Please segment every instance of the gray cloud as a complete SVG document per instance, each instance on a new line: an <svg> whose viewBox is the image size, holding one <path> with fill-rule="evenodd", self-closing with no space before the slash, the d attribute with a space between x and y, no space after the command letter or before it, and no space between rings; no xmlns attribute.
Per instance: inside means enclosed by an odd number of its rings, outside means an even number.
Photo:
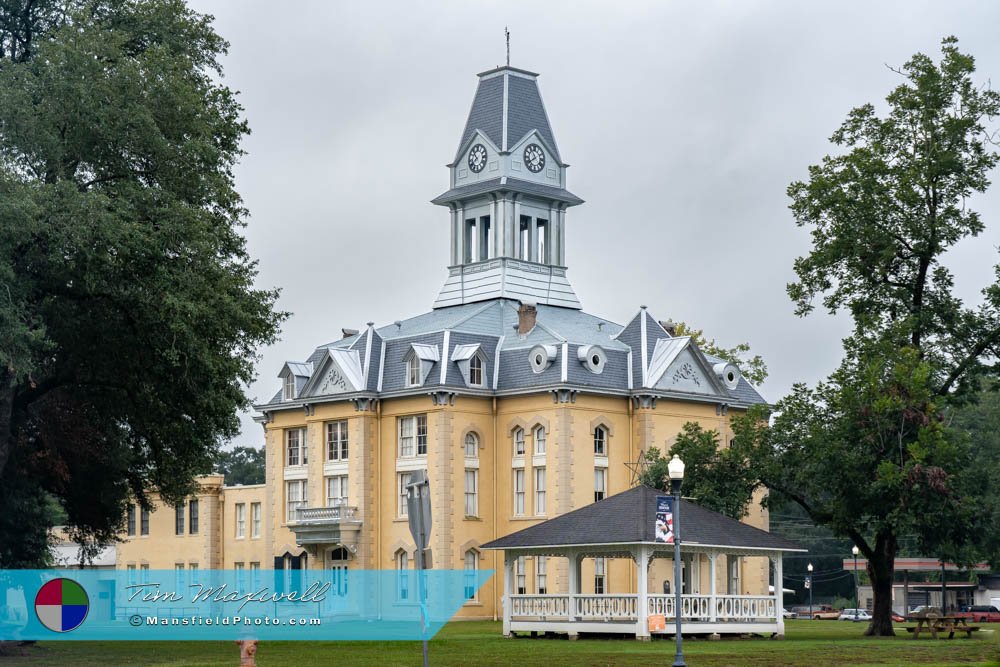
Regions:
<svg viewBox="0 0 1000 667"><path fill-rule="evenodd" d="M236 178L252 214L246 234L251 251L260 261L260 286L283 288L280 307L293 313L280 342L264 350L252 396L266 400L279 388L276 375L285 359L304 359L316 345L339 338L341 328L389 322L428 310L446 275L448 213L427 201L447 188L447 173L475 90L476 73L503 63L503 26L511 27L512 64L541 73L540 85L562 155L570 164L569 187L588 202L569 211L567 259L570 278L587 311L624 323L642 303L658 317L688 320L727 346L748 340L772 369L763 395L775 401L796 381L814 382L835 368L849 320L822 314L796 319L783 287L793 278L792 261L808 250L808 233L794 226L784 189L831 149L826 140L854 105L881 101L900 78L884 65L902 65L916 50L937 56L940 38L953 33L977 60L981 82L1000 73L1000 5L988 2L668 3L493 2L489 3L194 2L193 9L216 15L216 28L232 45L225 63L227 84L239 91L253 132ZM956 248L949 258L961 297L975 303L996 261L998 190L972 202L987 222L987 233ZM262 431L246 415L241 443L260 443Z"/></svg>

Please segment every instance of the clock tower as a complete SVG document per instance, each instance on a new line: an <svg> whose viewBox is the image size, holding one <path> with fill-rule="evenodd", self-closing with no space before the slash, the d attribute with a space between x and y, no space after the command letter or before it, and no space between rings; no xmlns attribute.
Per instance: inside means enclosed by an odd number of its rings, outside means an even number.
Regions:
<svg viewBox="0 0 1000 667"><path fill-rule="evenodd" d="M577 309L582 307L566 277L565 254L566 209L584 202L566 189L567 164L562 161L538 87L537 73L506 66L480 73L478 86L454 160L449 166L450 189L431 201L450 209L450 273L433 306L439 308L501 298L506 298Z"/></svg>

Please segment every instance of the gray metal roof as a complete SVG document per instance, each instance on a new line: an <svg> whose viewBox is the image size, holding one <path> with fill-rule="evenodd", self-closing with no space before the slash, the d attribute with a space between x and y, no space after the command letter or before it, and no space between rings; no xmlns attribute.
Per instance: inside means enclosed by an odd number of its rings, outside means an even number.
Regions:
<svg viewBox="0 0 1000 667"><path fill-rule="evenodd" d="M566 203L571 206L583 203L582 199L565 189L519 179L501 177L450 189L430 201L435 204L442 205L494 191L506 191L531 195L536 195Z"/></svg>
<svg viewBox="0 0 1000 667"><path fill-rule="evenodd" d="M558 150L539 91L535 73L509 67L502 67L479 74L480 79L456 154L456 161L477 129L485 134L500 151L507 151L531 131L537 131L560 162ZM506 141L504 135L505 123L507 128Z"/></svg>
<svg viewBox="0 0 1000 667"><path fill-rule="evenodd" d="M626 491L484 544L483 549L511 549L558 546L655 543L655 521L657 497L667 495L662 491L646 486L638 486ZM775 551L806 551L805 547L785 538L751 526L683 499L680 506L680 533L682 545Z"/></svg>

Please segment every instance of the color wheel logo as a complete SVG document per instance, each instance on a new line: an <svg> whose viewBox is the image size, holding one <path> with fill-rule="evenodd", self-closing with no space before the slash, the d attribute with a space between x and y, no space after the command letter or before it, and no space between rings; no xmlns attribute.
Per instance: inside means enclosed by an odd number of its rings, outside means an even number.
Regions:
<svg viewBox="0 0 1000 667"><path fill-rule="evenodd" d="M59 633L72 631L83 623L89 611L89 599L83 587L75 581L67 578L58 578L45 583L39 590L35 598L35 612L40 622L48 629Z"/></svg>

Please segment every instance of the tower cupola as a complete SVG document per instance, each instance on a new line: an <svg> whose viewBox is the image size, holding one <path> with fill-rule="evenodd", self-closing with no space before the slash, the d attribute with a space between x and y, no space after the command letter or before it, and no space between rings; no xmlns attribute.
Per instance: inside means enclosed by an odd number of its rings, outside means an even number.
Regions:
<svg viewBox="0 0 1000 667"><path fill-rule="evenodd" d="M449 276L433 307L438 308L498 298L508 298L579 309L580 303L566 277L565 247L566 209L584 202L566 189L567 164L562 161L538 87L537 74L506 65L480 74L478 86L454 160L449 166L450 189L432 201L449 209L451 215Z"/></svg>

